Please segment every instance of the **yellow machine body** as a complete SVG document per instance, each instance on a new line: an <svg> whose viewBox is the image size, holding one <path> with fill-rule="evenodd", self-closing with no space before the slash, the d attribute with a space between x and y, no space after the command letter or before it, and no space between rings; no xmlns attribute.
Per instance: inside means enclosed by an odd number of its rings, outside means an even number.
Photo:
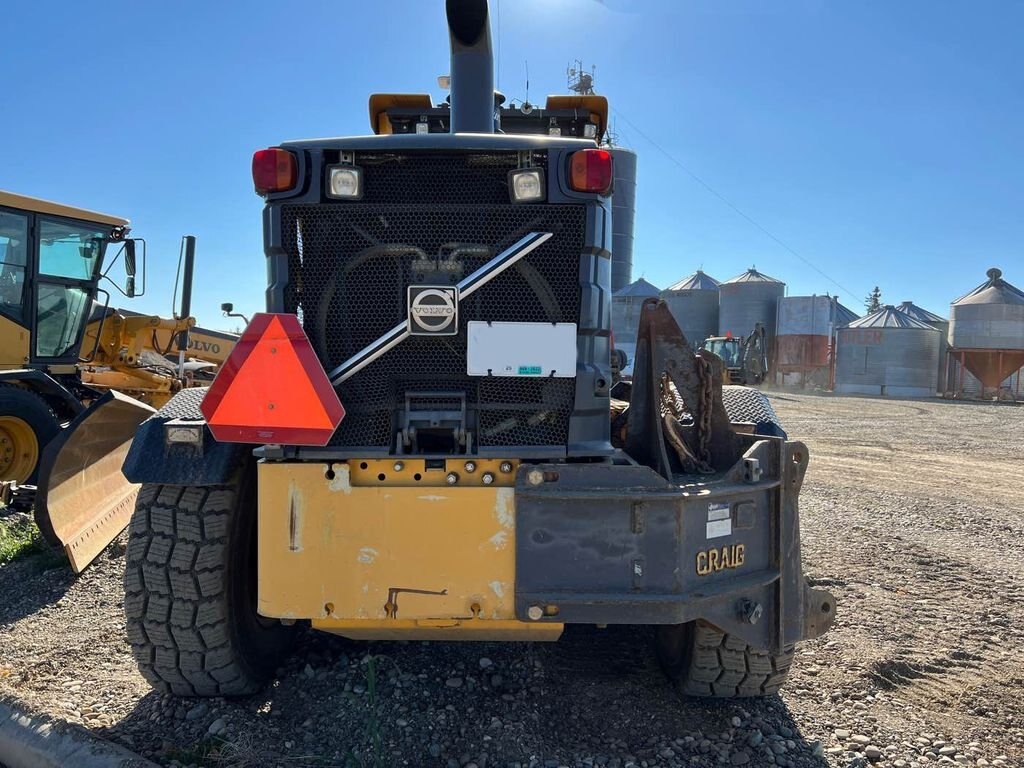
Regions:
<svg viewBox="0 0 1024 768"><path fill-rule="evenodd" d="M130 224L129 220L120 217L33 197L0 190L0 206L8 207L14 209L58 216L82 221L93 222L119 227L127 228Z"/></svg>
<svg viewBox="0 0 1024 768"><path fill-rule="evenodd" d="M0 370L22 369L29 362L30 350L30 330L9 318L0 315Z"/></svg>
<svg viewBox="0 0 1024 768"><path fill-rule="evenodd" d="M238 335L194 326L190 328L186 357L214 364L218 366L224 364L238 340ZM171 350L175 335L171 330L162 327L154 330L150 340L153 348L161 350Z"/></svg>
<svg viewBox="0 0 1024 768"><path fill-rule="evenodd" d="M515 558L514 471L501 473L499 461L480 460L472 472L466 472L464 461L449 461L444 469L427 469L425 460L394 460L335 463L260 462L258 473L258 611L262 616L285 619L311 619L313 627L355 639L554 640L561 634L562 624L520 622L515 617ZM448 485L449 472L457 474L458 484ZM485 473L494 479L492 484L484 484Z"/></svg>
<svg viewBox="0 0 1024 768"><path fill-rule="evenodd" d="M158 408L167 402L182 386L176 372L155 344L156 334L163 333L167 338L194 327L195 321L192 317L180 319L146 315L126 315L115 310L100 321L94 321L86 327L83 353L88 359L79 366L81 380L90 386L103 389L111 389L126 393L141 401Z"/></svg>

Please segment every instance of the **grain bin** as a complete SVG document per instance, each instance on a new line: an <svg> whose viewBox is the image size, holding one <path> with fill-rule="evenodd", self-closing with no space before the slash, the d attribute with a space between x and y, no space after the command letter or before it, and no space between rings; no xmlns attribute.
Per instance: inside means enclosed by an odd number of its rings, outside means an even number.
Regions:
<svg viewBox="0 0 1024 768"><path fill-rule="evenodd" d="M839 329L837 336L835 387L836 393L879 395L894 397L930 397L935 395L940 333L937 329L902 312L892 305L887 305L876 312L852 322L847 327Z"/></svg>
<svg viewBox="0 0 1024 768"><path fill-rule="evenodd" d="M713 336L718 332L719 318L719 282L702 271L698 269L695 273L675 283L661 293L661 298L665 301L686 338L695 348L700 346L706 338Z"/></svg>
<svg viewBox="0 0 1024 768"><path fill-rule="evenodd" d="M754 267L745 272L721 284L719 290L720 299L719 308L719 336L729 334L742 338L748 336L759 322L766 330L768 350L772 350L776 331L776 316L779 299L783 297L785 290L785 283L758 272Z"/></svg>
<svg viewBox="0 0 1024 768"><path fill-rule="evenodd" d="M806 386L811 385L825 387L830 386L836 334L838 329L857 319L856 314L838 302L838 298L825 295L783 297L779 299L775 359L776 381L780 384Z"/></svg>
<svg viewBox="0 0 1024 768"><path fill-rule="evenodd" d="M637 154L630 150L616 147L610 149L613 157L613 170L614 176L612 202L612 253L611 276L613 293L630 285L633 257L634 229L636 189Z"/></svg>
<svg viewBox="0 0 1024 768"><path fill-rule="evenodd" d="M947 358L949 327L949 321L923 308L916 305L911 301L904 301L896 308L900 311L935 328L940 331L939 361L937 371L937 392L941 393L946 391L947 385Z"/></svg>
<svg viewBox="0 0 1024 768"><path fill-rule="evenodd" d="M612 305L612 331L614 335L616 347L623 349L632 360L635 349L642 303L647 299L658 297L660 292L658 288L645 280L642 277L613 294Z"/></svg>
<svg viewBox="0 0 1024 768"><path fill-rule="evenodd" d="M987 271L988 280L951 304L949 338L954 358L980 381L985 389L998 389L1004 380L1024 365L1024 293L1003 279L1001 270L993 268ZM962 380L955 382L956 391L963 391Z"/></svg>
<svg viewBox="0 0 1024 768"><path fill-rule="evenodd" d="M950 360L950 386L947 392L955 392L958 396L972 398L981 398L985 396L986 389L976 377L962 365L957 357L953 355ZM999 396L1009 396L1015 399L1019 399L1024 396L1024 367L1016 371L1001 382L999 386ZM992 388L988 388L989 398L993 395Z"/></svg>

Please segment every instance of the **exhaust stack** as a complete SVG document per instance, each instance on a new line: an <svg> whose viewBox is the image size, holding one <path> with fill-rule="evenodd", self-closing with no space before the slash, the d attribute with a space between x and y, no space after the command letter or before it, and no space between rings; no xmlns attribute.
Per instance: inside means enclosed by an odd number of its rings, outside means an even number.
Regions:
<svg viewBox="0 0 1024 768"><path fill-rule="evenodd" d="M450 88L451 108L451 133L494 133L495 126L494 66L489 21L488 0L445 0L451 52Z"/></svg>

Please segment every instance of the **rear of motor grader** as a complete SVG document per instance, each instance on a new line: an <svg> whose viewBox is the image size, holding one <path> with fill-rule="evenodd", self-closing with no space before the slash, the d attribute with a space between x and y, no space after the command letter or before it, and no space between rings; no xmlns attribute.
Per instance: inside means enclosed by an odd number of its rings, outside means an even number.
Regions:
<svg viewBox="0 0 1024 768"><path fill-rule="evenodd" d="M659 658L684 693L751 697L773 693L783 682L797 641L825 632L835 611L831 594L809 587L801 571L797 499L809 456L801 443L758 433L750 409L771 412L759 392L723 387L721 360L689 346L665 305L654 299L643 308L632 380L611 426L610 267L612 155L599 147L605 112L581 110L569 116L596 127L567 136L497 133L487 3L450 0L447 5L452 54L451 100L414 132L395 133L410 98L370 100L376 136L292 142L255 153L254 184L263 197L269 312L254 317L210 390L184 390L140 427L123 470L141 489L131 525L125 599L129 639L141 670L154 686L181 695L240 695L258 691L286 651L296 622L355 639L556 640L569 623L657 625Z"/></svg>

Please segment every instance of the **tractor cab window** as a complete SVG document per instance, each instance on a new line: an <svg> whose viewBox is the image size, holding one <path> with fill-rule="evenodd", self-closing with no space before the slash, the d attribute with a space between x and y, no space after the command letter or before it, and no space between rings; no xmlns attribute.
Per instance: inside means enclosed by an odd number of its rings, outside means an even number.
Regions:
<svg viewBox="0 0 1024 768"><path fill-rule="evenodd" d="M88 292L82 288L58 284L40 284L36 299L36 356L60 358L71 354L78 341L79 332L86 320L90 302Z"/></svg>
<svg viewBox="0 0 1024 768"><path fill-rule="evenodd" d="M82 329L87 321L96 270L101 261L109 230L89 224L57 221L39 217L38 222L38 280L35 290L35 355L39 358L77 358Z"/></svg>
<svg viewBox="0 0 1024 768"><path fill-rule="evenodd" d="M96 266L102 256L108 232L89 225L59 222L42 219L39 223L39 274L82 280L91 280Z"/></svg>
<svg viewBox="0 0 1024 768"><path fill-rule="evenodd" d="M20 321L23 317L25 276L27 260L28 220L24 215L0 211L0 312Z"/></svg>
<svg viewBox="0 0 1024 768"><path fill-rule="evenodd" d="M721 358L726 367L734 366L738 364L737 355L736 355L738 344L732 340L720 339L709 342L708 346L710 351Z"/></svg>

